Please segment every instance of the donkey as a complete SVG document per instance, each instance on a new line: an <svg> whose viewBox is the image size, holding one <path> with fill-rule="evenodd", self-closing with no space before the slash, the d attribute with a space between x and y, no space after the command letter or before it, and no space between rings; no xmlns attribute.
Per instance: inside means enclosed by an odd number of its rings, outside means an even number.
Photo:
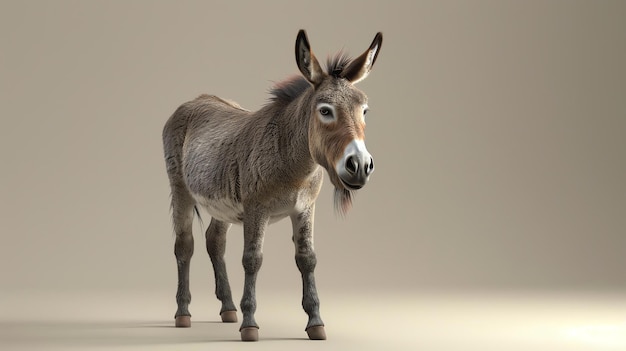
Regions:
<svg viewBox="0 0 626 351"><path fill-rule="evenodd" d="M214 271L217 298L221 301L220 315L223 322L237 323L236 307L233 302L224 259L227 230L234 223L243 225L244 247L242 262L245 274L244 289L240 305L243 315L240 333L242 341L258 341L258 327L254 316L256 308L255 288L257 274L263 261L262 246L267 225L289 216L293 226L292 240L295 246L295 260L302 277L303 287L302 305L309 318L305 330L311 340L327 339L319 309L319 303L314 276L316 261L313 243L313 225L315 201L321 188L325 168L335 189L335 210L344 215L351 206L353 192L363 187L374 170L373 160L364 143L364 117L368 110L366 95L352 85L366 78L376 60L382 44L382 33L377 33L369 48L361 55L353 60L341 53L329 58L325 72L312 52L305 30L300 30L296 38L295 53L297 65L302 75L277 83L270 92L272 96L266 105L256 112L248 111L234 102L210 95L203 95L180 106L166 122L163 132L164 154L171 190L171 202L178 273L176 327L190 327L191 323L188 307L190 302L189 277L190 262L194 249L192 230L194 211L199 215L198 207L204 208L212 217L206 233L206 246Z"/></svg>

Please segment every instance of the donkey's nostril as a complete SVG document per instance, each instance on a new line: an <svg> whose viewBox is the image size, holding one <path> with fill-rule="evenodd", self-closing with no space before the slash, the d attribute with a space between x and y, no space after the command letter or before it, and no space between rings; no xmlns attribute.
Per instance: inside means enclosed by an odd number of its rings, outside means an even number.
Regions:
<svg viewBox="0 0 626 351"><path fill-rule="evenodd" d="M373 158L370 157L370 161L369 164L366 164L365 171L366 175L368 176L372 173L374 169L374 165Z"/></svg>
<svg viewBox="0 0 626 351"><path fill-rule="evenodd" d="M356 159L352 156L349 156L346 160L346 169L350 174L355 175L358 170L358 163Z"/></svg>

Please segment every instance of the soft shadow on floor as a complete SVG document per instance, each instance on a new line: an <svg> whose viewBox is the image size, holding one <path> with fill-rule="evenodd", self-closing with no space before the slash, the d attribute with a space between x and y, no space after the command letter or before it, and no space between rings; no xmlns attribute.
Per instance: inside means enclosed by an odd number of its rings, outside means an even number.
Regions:
<svg viewBox="0 0 626 351"><path fill-rule="evenodd" d="M190 328L175 328L172 322L139 322L117 321L102 322L30 321L21 321L16 323L6 322L0 322L0 338L5 344L18 345L80 346L127 346L202 343L226 342L239 341L238 325L211 321L198 321Z"/></svg>
<svg viewBox="0 0 626 351"><path fill-rule="evenodd" d="M124 326L127 328L172 328L177 329L175 325L173 320L166 322L151 322L143 324L129 325ZM220 324L225 324L220 321L192 321L192 327L199 324L213 324L211 325ZM238 323L230 323L234 325ZM179 329L185 329L187 328L177 328Z"/></svg>
<svg viewBox="0 0 626 351"><path fill-rule="evenodd" d="M173 321L140 321L136 322L122 321L92 322L69 321L22 321L13 323L0 321L0 338L5 345L16 348L53 348L122 347L166 345L233 343L240 343L239 323L223 323L219 321L195 321L191 328L177 328L173 325ZM296 341L310 341L304 337L262 337L261 341L283 342Z"/></svg>

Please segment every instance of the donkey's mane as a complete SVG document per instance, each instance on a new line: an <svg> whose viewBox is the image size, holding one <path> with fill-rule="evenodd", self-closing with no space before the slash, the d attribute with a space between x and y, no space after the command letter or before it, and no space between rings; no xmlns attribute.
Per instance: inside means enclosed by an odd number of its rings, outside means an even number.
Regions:
<svg viewBox="0 0 626 351"><path fill-rule="evenodd" d="M270 89L269 93L271 94L270 101L273 102L279 101L284 102L290 102L299 97L302 93L312 86L302 75L295 75L278 82ZM345 52L341 51L336 54L327 58L326 65L326 73L334 77L339 78L343 70L352 60Z"/></svg>
<svg viewBox="0 0 626 351"><path fill-rule="evenodd" d="M302 76L297 76L295 75L276 83L269 91L271 95L270 100L272 102L290 102L294 100L298 97L307 89L312 85Z"/></svg>

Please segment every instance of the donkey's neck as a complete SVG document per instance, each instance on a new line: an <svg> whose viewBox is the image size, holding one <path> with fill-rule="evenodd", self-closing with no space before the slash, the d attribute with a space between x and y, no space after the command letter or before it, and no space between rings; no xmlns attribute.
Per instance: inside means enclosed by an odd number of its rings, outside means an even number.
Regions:
<svg viewBox="0 0 626 351"><path fill-rule="evenodd" d="M278 160L289 174L295 178L305 178L309 176L317 170L318 166L312 158L309 148L309 127L311 110L310 106L313 93L312 87L302 93L301 95L290 101L278 100L273 101L258 112L268 117L266 128L273 130L272 136L278 138Z"/></svg>

